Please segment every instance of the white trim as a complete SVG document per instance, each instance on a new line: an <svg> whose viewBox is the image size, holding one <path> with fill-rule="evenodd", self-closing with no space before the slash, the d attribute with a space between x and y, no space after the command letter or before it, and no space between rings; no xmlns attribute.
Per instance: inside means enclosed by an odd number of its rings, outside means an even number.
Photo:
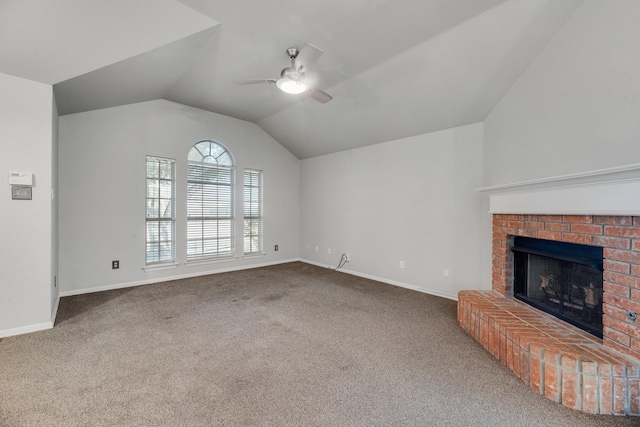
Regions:
<svg viewBox="0 0 640 427"><path fill-rule="evenodd" d="M487 193L509 192L543 188L558 187L567 187L583 185L609 183L635 181L640 180L640 163L629 165L609 168L545 178L492 186L479 188L476 191Z"/></svg>
<svg viewBox="0 0 640 427"><path fill-rule="evenodd" d="M290 259L245 266L232 267L211 271L206 271L195 273L185 274L172 276L125 283L121 283L89 288L80 289L61 292L59 296L63 297L111 290L120 289L170 281L182 279L236 271L245 270L299 261L301 260L297 258L295 259Z"/></svg>
<svg viewBox="0 0 640 427"><path fill-rule="evenodd" d="M344 273L364 278L407 289L417 291L423 293L445 298L452 300L457 301L457 294L453 295L446 293L434 290L421 288L416 286L397 281L379 277L342 268L338 270L331 266L304 259L300 259L300 261L310 264L331 269L335 271Z"/></svg>
<svg viewBox="0 0 640 427"><path fill-rule="evenodd" d="M265 253L261 253L257 254L253 253L255 254L246 254L241 257L244 259L251 259L260 258L266 256L266 254Z"/></svg>
<svg viewBox="0 0 640 427"><path fill-rule="evenodd" d="M52 329L53 327L53 321L46 322L10 329L4 330L0 330L0 338L4 338L45 330Z"/></svg>
<svg viewBox="0 0 640 427"><path fill-rule="evenodd" d="M173 262L171 263L166 263L154 265L151 265L142 267L142 269L146 272L159 271L177 268L179 265L179 263Z"/></svg>
<svg viewBox="0 0 640 427"><path fill-rule="evenodd" d="M222 256L213 258L213 257L206 258L194 260L187 260L184 265L188 267L195 266L209 264L221 263L223 262L234 261L238 259L238 256L234 255L228 256Z"/></svg>
<svg viewBox="0 0 640 427"><path fill-rule="evenodd" d="M480 188L476 191L487 193L489 197L490 213L522 214L579 215L640 215L640 200L637 196L640 192L640 163L626 166L599 170L589 172L495 186Z"/></svg>

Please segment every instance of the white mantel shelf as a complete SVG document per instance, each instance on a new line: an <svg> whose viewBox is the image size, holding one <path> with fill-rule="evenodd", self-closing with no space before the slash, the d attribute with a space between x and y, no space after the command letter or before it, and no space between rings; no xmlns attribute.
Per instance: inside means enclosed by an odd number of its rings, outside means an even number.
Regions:
<svg viewBox="0 0 640 427"><path fill-rule="evenodd" d="M625 166L548 178L480 188L476 191L488 194L490 199L490 213L530 214L601 215L623 215L640 216L640 163Z"/></svg>

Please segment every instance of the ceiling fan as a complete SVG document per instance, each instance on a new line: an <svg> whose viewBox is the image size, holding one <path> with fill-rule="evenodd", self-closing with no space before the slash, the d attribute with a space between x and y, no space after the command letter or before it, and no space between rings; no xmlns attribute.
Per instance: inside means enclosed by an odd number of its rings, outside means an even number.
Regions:
<svg viewBox="0 0 640 427"><path fill-rule="evenodd" d="M285 93L294 94L306 93L313 99L321 103L325 103L333 99L330 95L321 90L311 86L306 82L305 73L308 70L317 62L323 51L317 47L308 43L303 45L301 49L293 48L287 49L287 53L291 60L291 66L284 68L279 79L268 79L234 80L234 84L245 85L265 83L275 83L277 87Z"/></svg>

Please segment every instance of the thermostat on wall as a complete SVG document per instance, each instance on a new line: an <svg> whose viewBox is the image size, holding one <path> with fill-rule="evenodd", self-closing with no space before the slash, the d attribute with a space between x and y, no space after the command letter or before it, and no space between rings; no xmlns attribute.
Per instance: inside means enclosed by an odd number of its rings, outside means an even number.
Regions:
<svg viewBox="0 0 640 427"><path fill-rule="evenodd" d="M9 184L12 185L33 186L33 173L11 172L9 174Z"/></svg>

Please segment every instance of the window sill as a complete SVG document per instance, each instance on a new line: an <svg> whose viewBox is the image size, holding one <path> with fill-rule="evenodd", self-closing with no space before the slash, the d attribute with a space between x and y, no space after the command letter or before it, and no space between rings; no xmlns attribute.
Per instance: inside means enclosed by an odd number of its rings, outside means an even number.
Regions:
<svg viewBox="0 0 640 427"><path fill-rule="evenodd" d="M260 258L265 256L267 254L263 253L258 253L260 254L255 254L243 255L242 258L245 259Z"/></svg>
<svg viewBox="0 0 640 427"><path fill-rule="evenodd" d="M236 256L223 256L225 257L207 258L198 260L186 261L185 264L187 266L195 266L207 264L219 263L237 260L239 258Z"/></svg>
<svg viewBox="0 0 640 427"><path fill-rule="evenodd" d="M146 272L165 270L177 268L179 264L174 262L174 263L161 264L146 266L142 269Z"/></svg>

